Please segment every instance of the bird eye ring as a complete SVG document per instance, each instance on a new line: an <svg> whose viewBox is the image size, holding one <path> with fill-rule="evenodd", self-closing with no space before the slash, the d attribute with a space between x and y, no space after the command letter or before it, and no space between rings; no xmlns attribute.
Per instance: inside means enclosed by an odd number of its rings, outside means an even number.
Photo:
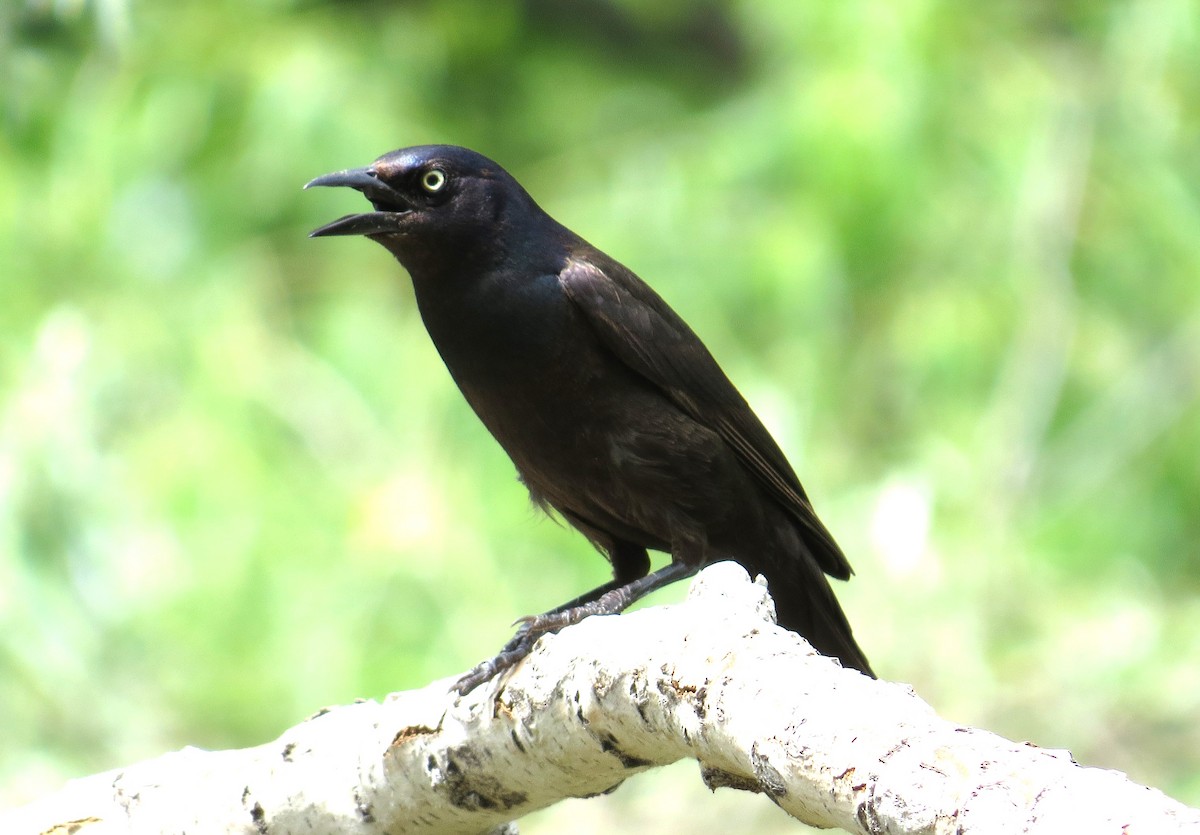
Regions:
<svg viewBox="0 0 1200 835"><path fill-rule="evenodd" d="M439 192L445 185L447 178L445 172L437 168L433 168L424 173L421 178L421 184L424 189L431 194Z"/></svg>

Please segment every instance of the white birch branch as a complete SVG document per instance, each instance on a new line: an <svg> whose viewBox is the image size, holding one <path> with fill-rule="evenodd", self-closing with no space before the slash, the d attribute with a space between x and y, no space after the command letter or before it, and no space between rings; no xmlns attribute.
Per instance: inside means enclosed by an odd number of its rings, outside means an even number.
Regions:
<svg viewBox="0 0 1200 835"><path fill-rule="evenodd" d="M1200 813L1112 771L1077 766L1066 752L1045 750L944 721L905 686L873 681L815 654L801 638L773 625L771 599L737 565L725 562L702 571L685 603L586 621L540 642L533 655L508 676L461 698L448 693L449 680L375 701L327 709L257 748L212 752L191 748L70 783L55 795L0 815L0 833L33 833L360 833L483 832L566 798L599 794L644 770L688 757L698 759L705 783L761 792L802 822L860 833L1165 833L1200 832Z"/></svg>

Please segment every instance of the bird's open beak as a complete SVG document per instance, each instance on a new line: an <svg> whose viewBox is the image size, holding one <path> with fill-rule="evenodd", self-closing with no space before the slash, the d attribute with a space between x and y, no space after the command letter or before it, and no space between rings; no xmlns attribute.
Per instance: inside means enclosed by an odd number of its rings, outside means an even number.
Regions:
<svg viewBox="0 0 1200 835"><path fill-rule="evenodd" d="M349 187L360 191L372 204L377 211L367 213L347 215L308 233L310 237L350 235L366 235L385 234L398 231L400 218L412 209L411 205L400 193L378 177L375 171L370 167L339 171L318 177L305 184L304 188L319 187Z"/></svg>

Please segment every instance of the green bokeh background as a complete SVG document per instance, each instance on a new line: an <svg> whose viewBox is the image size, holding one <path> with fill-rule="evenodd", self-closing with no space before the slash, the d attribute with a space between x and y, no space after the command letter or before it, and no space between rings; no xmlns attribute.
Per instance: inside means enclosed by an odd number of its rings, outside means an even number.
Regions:
<svg viewBox="0 0 1200 835"><path fill-rule="evenodd" d="M913 686L946 717L1074 753L1200 806L1200 3L1184 0L958 3L941 0L658 0L476 0L384 2L2 0L0 29L0 804L23 801L65 779L183 746L226 747L262 743L321 706L412 687L460 671L499 647L514 616L546 609L606 579L606 565L578 535L535 514L506 459L462 402L423 331L404 272L368 241L305 239L307 230L362 205L353 193L299 191L305 180L411 143L452 142L478 148L510 169L551 213L648 279L697 329L782 444L859 573L838 591L878 673ZM526 820L524 831L795 831L763 798L702 789L692 763L638 778L609 797L572 802Z"/></svg>

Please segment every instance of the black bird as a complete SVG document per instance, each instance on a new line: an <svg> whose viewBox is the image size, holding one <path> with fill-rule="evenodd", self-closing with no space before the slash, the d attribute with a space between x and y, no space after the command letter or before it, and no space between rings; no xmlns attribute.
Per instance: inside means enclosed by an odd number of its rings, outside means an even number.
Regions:
<svg viewBox="0 0 1200 835"><path fill-rule="evenodd" d="M524 657L538 636L597 613L616 613L650 591L693 573L709 562L728 558L767 578L781 625L805 636L818 650L868 675L873 675L824 574L848 580L852 568L823 524L779 447L690 327L641 278L548 216L513 177L491 160L464 147L432 145L395 150L366 167L319 176L306 185L356 188L369 200L375 211L346 216L311 232L311 236L364 235L386 247L411 275L421 317L446 366L477 415L509 455L535 503L560 514L610 560L614 580L524 624L496 659L482 664L457 684L463 693ZM651 574L647 549L670 552L670 564Z"/></svg>

